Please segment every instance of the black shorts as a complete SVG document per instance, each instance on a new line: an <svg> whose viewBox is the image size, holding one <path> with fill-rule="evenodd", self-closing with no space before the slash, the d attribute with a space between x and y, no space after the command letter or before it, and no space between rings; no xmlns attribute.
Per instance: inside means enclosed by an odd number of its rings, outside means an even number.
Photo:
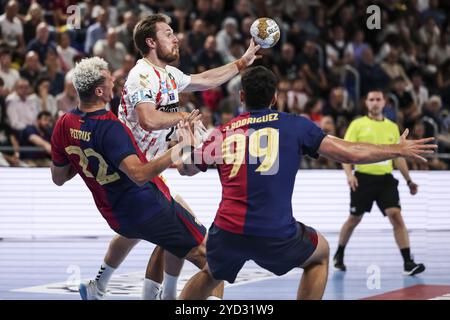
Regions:
<svg viewBox="0 0 450 320"><path fill-rule="evenodd" d="M207 260L211 273L216 280L225 280L232 284L235 280L237 275L247 260L252 260L263 268L279 276L288 272L294 268L299 267L311 256L317 247L318 239L317 232L312 228L298 222L296 234L290 238L284 239L253 236L237 234L226 231L219 228L213 224L209 230L208 237L206 244L207 250Z"/></svg>
<svg viewBox="0 0 450 320"><path fill-rule="evenodd" d="M177 202L172 199L172 203L160 212L150 219L133 227L124 227L115 231L125 237L133 239L143 239L158 245L169 252L180 258L184 258L188 254L190 250L202 243L206 234L206 229L199 221Z"/></svg>
<svg viewBox="0 0 450 320"><path fill-rule="evenodd" d="M391 174L381 175L373 175L355 172L355 175L358 180L358 186L355 191L351 190L351 195L350 214L357 216L364 214L366 212L370 212L374 201L376 202L383 215L386 215L385 209L393 207L401 208L400 203L398 189L398 180L394 178Z"/></svg>

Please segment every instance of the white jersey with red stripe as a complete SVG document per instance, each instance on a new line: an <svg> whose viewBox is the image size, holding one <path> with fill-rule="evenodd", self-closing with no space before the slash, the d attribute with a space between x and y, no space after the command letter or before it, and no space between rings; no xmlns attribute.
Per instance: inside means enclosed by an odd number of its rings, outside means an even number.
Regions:
<svg viewBox="0 0 450 320"><path fill-rule="evenodd" d="M188 86L191 81L191 77L185 74L180 70L171 66L166 66L164 69L152 64L146 59L140 59L129 73L123 89L121 101L118 112L118 118L129 127L139 147L149 161L167 150L170 142L175 136L175 127L160 130L148 131L142 128L139 124L137 113L135 109L139 103L148 102L155 104L157 110L167 112L179 112L179 99L178 92L183 90Z"/></svg>

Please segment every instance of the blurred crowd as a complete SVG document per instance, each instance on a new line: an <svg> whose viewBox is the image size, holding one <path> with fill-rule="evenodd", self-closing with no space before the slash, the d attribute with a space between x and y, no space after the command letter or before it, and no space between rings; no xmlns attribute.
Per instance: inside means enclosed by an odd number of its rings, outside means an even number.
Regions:
<svg viewBox="0 0 450 320"><path fill-rule="evenodd" d="M78 101L71 79L71 70L76 62L86 56L99 55L107 61L116 79L115 96L109 107L113 112L117 111L123 85L129 71L140 57L133 44L132 35L135 24L149 14L160 12L170 16L179 41L180 58L175 65L187 74L198 73L235 60L245 52L250 40L249 27L256 18L266 16L276 20L281 29L281 39L274 48L260 50L262 57L256 62L272 69L279 76L277 110L307 116L328 133L342 138L351 120L365 114L364 97L370 89L382 87L386 93L385 116L398 124L401 130L409 127L412 139L435 135L442 156L433 158L427 163L409 162L411 169L447 169L450 162L445 154L450 152L450 0L386 0L382 1L354 0L234 0L100 0L76 1L68 0L0 1L0 166L47 166L50 161L50 138L53 123L57 118L77 105ZM229 120L243 111L239 101L240 79L239 75L222 86L208 91L180 95L180 109L186 112L198 107L202 112L204 124L210 129ZM340 168L339 164L320 158L316 160L304 158L301 168ZM380 7L380 29L369 29L367 7L374 4ZM41 152L32 152L36 145Z"/></svg>

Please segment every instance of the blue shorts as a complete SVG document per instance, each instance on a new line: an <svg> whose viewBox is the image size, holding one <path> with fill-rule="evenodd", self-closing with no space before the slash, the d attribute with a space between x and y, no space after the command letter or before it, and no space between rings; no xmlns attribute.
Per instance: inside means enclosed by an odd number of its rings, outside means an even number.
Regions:
<svg viewBox="0 0 450 320"><path fill-rule="evenodd" d="M313 253L317 247L318 239L317 232L312 228L301 223L297 222L297 231L295 235L290 238L284 239L253 236L237 234L226 231L219 228L213 224L209 230L208 237L206 244L207 252L207 261L213 277L217 280L225 280L232 284L235 280L237 275L247 260L252 260L263 268L279 276L284 274L297 267L301 266Z"/></svg>
<svg viewBox="0 0 450 320"><path fill-rule="evenodd" d="M202 243L206 234L206 229L199 221L177 202L173 200L167 207L147 221L131 227L123 227L115 231L125 237L133 239L141 239L146 240L160 246L165 250L180 258L184 258L192 249Z"/></svg>

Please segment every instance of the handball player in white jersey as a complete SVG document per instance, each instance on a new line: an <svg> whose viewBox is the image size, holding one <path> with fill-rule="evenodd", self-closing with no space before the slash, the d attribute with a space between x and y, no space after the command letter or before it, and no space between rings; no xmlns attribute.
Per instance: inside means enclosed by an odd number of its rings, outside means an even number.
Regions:
<svg viewBox="0 0 450 320"><path fill-rule="evenodd" d="M190 114L178 111L179 91L202 91L222 85L254 62L258 57L256 53L260 47L251 40L249 48L241 58L226 65L203 72L199 74L187 75L178 69L169 65L179 58L178 40L169 24L170 18L161 14L154 14L140 21L135 27L133 36L135 44L143 58L139 60L130 72L125 83L118 113L119 118L130 128L139 147L149 161L167 150L170 142L176 138L175 126L181 120L190 119ZM183 264L182 260L156 247L148 263L142 294L142 299L175 299L177 280ZM114 272L139 240L131 239L116 235L111 241L103 263L95 280L80 284L80 294L88 299L100 299L104 296L108 282ZM192 211L178 194L171 187L171 195L175 200L192 213ZM203 136L204 130L199 120L196 129L196 135ZM223 285L218 287L213 296L221 297L223 293Z"/></svg>

